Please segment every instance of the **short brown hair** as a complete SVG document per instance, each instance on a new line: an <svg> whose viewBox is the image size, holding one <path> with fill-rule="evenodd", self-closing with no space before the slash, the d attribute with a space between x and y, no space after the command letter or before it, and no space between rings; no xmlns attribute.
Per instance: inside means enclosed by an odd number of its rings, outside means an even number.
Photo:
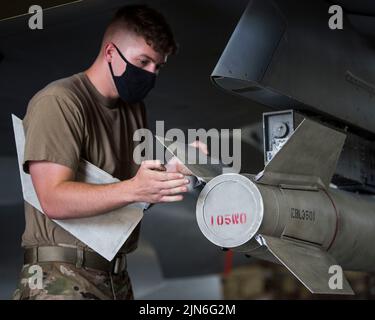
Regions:
<svg viewBox="0 0 375 320"><path fill-rule="evenodd" d="M156 52L163 54L174 54L177 50L177 45L170 27L161 13L145 5L127 5L118 9L114 16L107 27L106 34L118 29L118 28L122 28L144 38L147 44L151 46Z"/></svg>

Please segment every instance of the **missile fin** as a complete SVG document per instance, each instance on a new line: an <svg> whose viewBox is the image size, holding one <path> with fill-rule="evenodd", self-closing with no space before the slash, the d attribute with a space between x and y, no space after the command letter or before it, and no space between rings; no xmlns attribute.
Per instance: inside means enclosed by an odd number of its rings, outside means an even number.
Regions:
<svg viewBox="0 0 375 320"><path fill-rule="evenodd" d="M264 170L257 175L256 180L261 183L275 185L291 185L328 187L335 170L346 136L345 134L308 119L304 119L282 148L278 151L271 161L265 166Z"/></svg>
<svg viewBox="0 0 375 320"><path fill-rule="evenodd" d="M330 294L355 295L341 268L330 254L322 250L318 247L299 242L262 235L257 235L256 238L259 243L267 248L281 264L285 266L309 291L315 294Z"/></svg>
<svg viewBox="0 0 375 320"><path fill-rule="evenodd" d="M170 156L175 156L183 163L185 167L189 169L193 174L195 176L206 183L211 180L211 179L224 173L229 173L233 171L233 173L238 173L233 169L224 165L217 159L206 155L197 148L179 142L166 139L162 137L155 135L156 140L163 145L166 149Z"/></svg>

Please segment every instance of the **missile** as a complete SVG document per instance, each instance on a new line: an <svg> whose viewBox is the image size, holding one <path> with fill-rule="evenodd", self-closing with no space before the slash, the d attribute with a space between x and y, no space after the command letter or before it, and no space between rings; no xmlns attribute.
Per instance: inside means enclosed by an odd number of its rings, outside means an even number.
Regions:
<svg viewBox="0 0 375 320"><path fill-rule="evenodd" d="M258 175L227 173L216 176L209 180L200 193L196 207L196 218L200 229L206 238L217 246L283 265L313 293L328 294L355 294L343 273L340 285L332 285L333 270L375 271L375 251L372 246L375 241L375 200L373 196L355 194L330 187L331 180L346 137L343 133L308 119L304 119L281 148Z"/></svg>

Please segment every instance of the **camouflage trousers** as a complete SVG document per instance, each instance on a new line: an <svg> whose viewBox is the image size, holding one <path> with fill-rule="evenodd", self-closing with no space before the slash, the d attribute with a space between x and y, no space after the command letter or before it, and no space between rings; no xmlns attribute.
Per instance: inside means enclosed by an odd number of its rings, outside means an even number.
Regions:
<svg viewBox="0 0 375 320"><path fill-rule="evenodd" d="M106 272L90 269L78 268L74 265L56 262L46 262L36 264L23 266L17 288L13 295L13 300L115 300L133 300L133 294L131 282L128 274L126 270L116 275L110 274Z"/></svg>

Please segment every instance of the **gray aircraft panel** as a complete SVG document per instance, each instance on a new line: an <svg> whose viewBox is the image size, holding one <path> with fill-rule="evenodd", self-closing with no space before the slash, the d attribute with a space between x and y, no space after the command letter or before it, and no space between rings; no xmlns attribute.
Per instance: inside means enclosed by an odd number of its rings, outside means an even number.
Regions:
<svg viewBox="0 0 375 320"><path fill-rule="evenodd" d="M373 61L375 54L375 47L353 28L344 14L344 30L331 30L328 26L328 3L322 0L299 1L295 0L252 0L241 18L212 74L212 78L215 83L226 90L277 109L286 109L290 108L302 110L308 113L323 116L332 121L336 121L339 125L346 124L353 130L357 130L368 135L374 135L375 114L373 110L375 91L375 65Z"/></svg>

